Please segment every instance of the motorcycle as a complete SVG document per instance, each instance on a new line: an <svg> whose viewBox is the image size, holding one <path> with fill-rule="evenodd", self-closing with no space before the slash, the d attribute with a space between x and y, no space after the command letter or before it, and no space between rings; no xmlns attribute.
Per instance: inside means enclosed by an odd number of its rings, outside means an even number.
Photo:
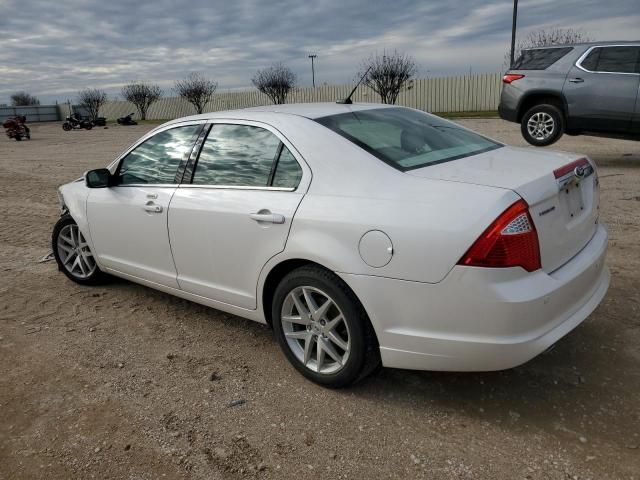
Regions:
<svg viewBox="0 0 640 480"><path fill-rule="evenodd" d="M117 123L120 125L137 125L136 121L132 119L134 113L131 113L127 115L117 119Z"/></svg>
<svg viewBox="0 0 640 480"><path fill-rule="evenodd" d="M26 125L26 116L17 116L12 118L8 118L3 124L7 135L10 139L12 138L20 142L23 138L30 139L30 129Z"/></svg>
<svg viewBox="0 0 640 480"><path fill-rule="evenodd" d="M96 118L92 120L93 127L94 126L102 126L102 127L106 126L106 117L96 117Z"/></svg>
<svg viewBox="0 0 640 480"><path fill-rule="evenodd" d="M93 124L91 121L81 117L77 112L65 118L67 120L63 123L62 127L64 131L69 131L73 129L83 129L90 130L93 128Z"/></svg>

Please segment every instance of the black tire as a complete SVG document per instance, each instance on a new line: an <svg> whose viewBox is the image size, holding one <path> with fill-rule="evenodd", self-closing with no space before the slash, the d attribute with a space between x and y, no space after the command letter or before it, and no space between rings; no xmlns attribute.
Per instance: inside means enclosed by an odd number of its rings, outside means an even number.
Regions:
<svg viewBox="0 0 640 480"><path fill-rule="evenodd" d="M94 126L90 123L86 123L84 128L87 130L91 130L93 127Z"/></svg>
<svg viewBox="0 0 640 480"><path fill-rule="evenodd" d="M98 285L104 283L109 277L99 269L96 264L95 269L89 276L82 278L75 275L65 267L61 258L58 246L58 237L65 227L72 225L77 226L76 221L68 214L64 214L57 222L54 227L52 235L52 248L59 270L63 272L68 278L77 283L83 285Z"/></svg>
<svg viewBox="0 0 640 480"><path fill-rule="evenodd" d="M17 141L21 141L22 140L22 136L20 134L16 134L15 136L15 140Z"/></svg>
<svg viewBox="0 0 640 480"><path fill-rule="evenodd" d="M336 275L324 269L314 266L303 266L286 275L275 290L272 306L272 322L275 335L286 357L295 368L307 378L325 387L338 388L348 386L364 378L376 369L380 363L380 358L378 344L372 327L364 309L349 287ZM315 288L327 294L341 312L349 332L350 344L350 351L347 359L342 367L334 373L319 373L306 366L296 355L289 344L284 332L281 317L285 300L292 291L303 286Z"/></svg>
<svg viewBox="0 0 640 480"><path fill-rule="evenodd" d="M62 126L62 127L64 131L68 131L72 130L72 125L70 123L66 122L64 122Z"/></svg>
<svg viewBox="0 0 640 480"><path fill-rule="evenodd" d="M546 146L554 143L561 138L564 132L565 125L564 116L559 108L550 104L538 104L529 109L522 118L521 123L521 132L525 140L530 144L534 146ZM551 130L548 134L541 135L542 138L533 136L528 127L529 122L536 114L541 116L548 115L553 121L553 126Z"/></svg>

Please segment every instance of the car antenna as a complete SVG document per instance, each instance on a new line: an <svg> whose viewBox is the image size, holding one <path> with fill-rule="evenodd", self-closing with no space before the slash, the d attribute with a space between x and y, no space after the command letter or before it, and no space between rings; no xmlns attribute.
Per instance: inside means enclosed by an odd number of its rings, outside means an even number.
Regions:
<svg viewBox="0 0 640 480"><path fill-rule="evenodd" d="M371 69L372 67L371 65L364 73L359 81L345 99L339 100L335 103L340 104L351 104L353 103L351 99L352 96L363 81Z"/></svg>

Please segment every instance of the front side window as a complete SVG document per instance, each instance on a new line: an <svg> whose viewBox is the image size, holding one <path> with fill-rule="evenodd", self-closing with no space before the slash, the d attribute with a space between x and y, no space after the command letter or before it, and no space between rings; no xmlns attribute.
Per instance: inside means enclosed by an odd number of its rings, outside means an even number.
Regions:
<svg viewBox="0 0 640 480"><path fill-rule="evenodd" d="M555 48L542 48L526 50L522 51L519 57L514 63L512 69L517 70L544 70L549 67L563 57L573 49L572 47L557 47Z"/></svg>
<svg viewBox="0 0 640 480"><path fill-rule="evenodd" d="M615 46L610 47L602 47L594 48L581 63L580 66L588 71L597 72L620 73L640 73L639 66L640 47L634 46Z"/></svg>
<svg viewBox="0 0 640 480"><path fill-rule="evenodd" d="M151 137L131 151L121 162L118 172L118 184L122 185L133 184L175 184L176 176L180 163L193 146L195 134L199 131L202 125L192 125L169 129L161 132Z"/></svg>
<svg viewBox="0 0 640 480"><path fill-rule="evenodd" d="M438 117L414 110L402 108L380 108L333 115L316 119L321 124L339 134L378 158L399 170L404 171L423 167L477 154L502 147L502 145Z"/></svg>
<svg viewBox="0 0 640 480"><path fill-rule="evenodd" d="M248 125L216 124L212 128L203 146L198 158L192 184L227 186L267 186L272 167L280 146L280 141L274 134L263 128Z"/></svg>

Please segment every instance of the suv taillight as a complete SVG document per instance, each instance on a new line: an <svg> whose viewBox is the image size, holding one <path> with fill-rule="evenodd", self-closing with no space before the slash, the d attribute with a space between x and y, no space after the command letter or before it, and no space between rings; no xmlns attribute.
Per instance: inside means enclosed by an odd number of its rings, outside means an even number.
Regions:
<svg viewBox="0 0 640 480"><path fill-rule="evenodd" d="M503 83L507 84L511 84L514 81L521 79L525 77L525 75L519 74L505 74L502 79Z"/></svg>
<svg viewBox="0 0 640 480"><path fill-rule="evenodd" d="M523 200L519 200L502 213L482 234L460 260L459 265L500 268L520 266L530 273L541 268L540 250L537 233L528 209L527 203Z"/></svg>

